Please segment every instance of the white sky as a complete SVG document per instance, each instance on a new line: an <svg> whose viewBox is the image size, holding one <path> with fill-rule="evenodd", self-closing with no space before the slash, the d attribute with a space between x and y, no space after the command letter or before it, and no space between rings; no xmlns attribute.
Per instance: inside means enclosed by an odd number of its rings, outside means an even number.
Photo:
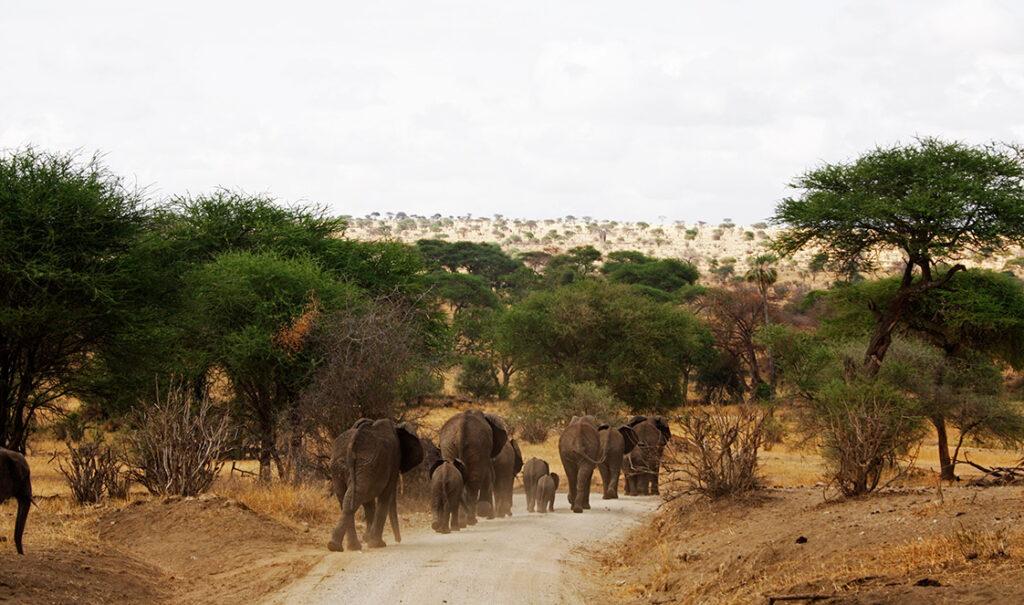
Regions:
<svg viewBox="0 0 1024 605"><path fill-rule="evenodd" d="M791 177L823 160L841 160L873 146L930 134L974 142L1024 139L1024 1L599 2L594 0L285 2L112 2L0 0L0 148L21 146L106 152L109 166L161 196L222 186L328 204L339 213L360 215L373 211L547 217L569 214L601 218L757 221L769 215Z"/></svg>

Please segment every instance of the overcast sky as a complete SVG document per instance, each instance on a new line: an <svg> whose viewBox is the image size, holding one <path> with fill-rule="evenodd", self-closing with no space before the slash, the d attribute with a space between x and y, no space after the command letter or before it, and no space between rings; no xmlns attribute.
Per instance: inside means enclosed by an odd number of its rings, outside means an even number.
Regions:
<svg viewBox="0 0 1024 605"><path fill-rule="evenodd" d="M841 160L873 146L930 134L969 141L1024 140L1024 1L608 2L527 1L213 2L63 2L4 0L0 15L0 146L103 151L110 166L160 197L222 186L273 194L284 200L326 203L343 215L376 211L550 217L569 214L601 218L757 221L769 215L791 177L823 160Z"/></svg>

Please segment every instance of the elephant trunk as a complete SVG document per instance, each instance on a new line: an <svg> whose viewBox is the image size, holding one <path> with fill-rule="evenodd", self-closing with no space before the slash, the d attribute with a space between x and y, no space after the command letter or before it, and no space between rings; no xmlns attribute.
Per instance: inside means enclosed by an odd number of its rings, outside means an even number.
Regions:
<svg viewBox="0 0 1024 605"><path fill-rule="evenodd" d="M24 555L23 542L23 536L30 507L32 503L31 495L24 495L17 498L18 506L14 534L14 540L18 554Z"/></svg>

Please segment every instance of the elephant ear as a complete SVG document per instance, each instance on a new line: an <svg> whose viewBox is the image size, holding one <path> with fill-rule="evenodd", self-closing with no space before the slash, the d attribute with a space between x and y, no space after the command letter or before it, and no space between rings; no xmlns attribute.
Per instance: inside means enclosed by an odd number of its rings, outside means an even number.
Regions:
<svg viewBox="0 0 1024 605"><path fill-rule="evenodd" d="M655 416L653 419L654 424L662 434L661 445L666 445L671 440L672 436L670 428L665 418L661 416Z"/></svg>
<svg viewBox="0 0 1024 605"><path fill-rule="evenodd" d="M597 426L598 431L602 431L610 429L610 425L606 423L603 423Z"/></svg>
<svg viewBox="0 0 1024 605"><path fill-rule="evenodd" d="M555 490L557 491L560 479L558 474L552 471L549 475L552 479L554 483Z"/></svg>
<svg viewBox="0 0 1024 605"><path fill-rule="evenodd" d="M647 419L647 417L642 415L636 415L631 417L627 423L626 422L627 426L634 427Z"/></svg>
<svg viewBox="0 0 1024 605"><path fill-rule="evenodd" d="M491 458L496 457L504 447L508 439L508 434L503 421L500 417L492 414L484 414L485 418L492 430L492 449L490 455Z"/></svg>
<svg viewBox="0 0 1024 605"><path fill-rule="evenodd" d="M522 470L524 462L522 456L521 451L516 440L511 438L510 443L514 452L514 458L513 475L517 474Z"/></svg>
<svg viewBox="0 0 1024 605"><path fill-rule="evenodd" d="M401 473L405 473L419 465L423 461L424 453L423 447L413 427L407 423L402 423L396 427L396 434L398 438L400 449L400 460L399 469Z"/></svg>
<svg viewBox="0 0 1024 605"><path fill-rule="evenodd" d="M368 418L359 418L352 426L352 428L355 429L361 428L372 425L374 421Z"/></svg>
<svg viewBox="0 0 1024 605"><path fill-rule="evenodd" d="M435 470L444 464L444 460L439 458L432 463L429 468L428 473L428 477L432 477Z"/></svg>
<svg viewBox="0 0 1024 605"><path fill-rule="evenodd" d="M622 426L617 429L623 437L624 441L624 448L623 453L626 454L630 453L636 446L639 440L635 430L629 426Z"/></svg>
<svg viewBox="0 0 1024 605"><path fill-rule="evenodd" d="M465 483L467 470L462 460L457 458L452 461L453 465L457 468L460 473Z"/></svg>

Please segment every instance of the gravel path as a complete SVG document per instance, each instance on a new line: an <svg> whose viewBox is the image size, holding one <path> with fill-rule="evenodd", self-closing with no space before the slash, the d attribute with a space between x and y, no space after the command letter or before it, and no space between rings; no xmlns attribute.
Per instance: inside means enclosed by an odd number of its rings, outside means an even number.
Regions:
<svg viewBox="0 0 1024 605"><path fill-rule="evenodd" d="M448 535L437 534L428 529L403 531L403 542L383 549L366 549L360 552L330 553L304 577L269 599L267 603L325 603L439 605L456 605L473 603L574 604L583 602L580 596L581 581L571 566L583 559L577 547L622 537L625 531L655 510L660 502L658 497L623 498L605 501L598 496L592 502L592 510L573 515L568 507L565 494L558 494L555 512L546 515L525 513L525 495L517 494L514 500L514 517L481 521L476 525Z"/></svg>

